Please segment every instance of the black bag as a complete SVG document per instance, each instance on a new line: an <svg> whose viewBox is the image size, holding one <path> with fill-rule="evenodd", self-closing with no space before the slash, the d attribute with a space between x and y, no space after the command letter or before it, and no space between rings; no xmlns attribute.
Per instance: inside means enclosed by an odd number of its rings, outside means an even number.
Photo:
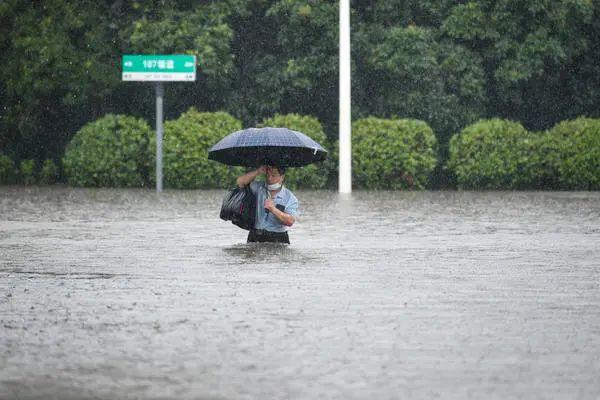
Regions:
<svg viewBox="0 0 600 400"><path fill-rule="evenodd" d="M223 201L220 213L220 218L224 220L229 220L236 225L243 229L249 230L254 228L256 216L256 195L250 190L249 186L242 188L236 188L227 193Z"/></svg>

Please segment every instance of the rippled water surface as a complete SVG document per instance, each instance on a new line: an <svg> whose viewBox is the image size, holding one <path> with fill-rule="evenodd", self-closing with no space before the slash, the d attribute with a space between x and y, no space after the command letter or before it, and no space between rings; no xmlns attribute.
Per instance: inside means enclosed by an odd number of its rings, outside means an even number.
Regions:
<svg viewBox="0 0 600 400"><path fill-rule="evenodd" d="M284 399L532 398L600 399L600 193L514 192L356 192L347 197L331 192L298 191L303 215L291 231L292 246L245 244L246 232L217 217L224 191L168 191L159 195L149 190L100 190L0 187L0 398L113 399L119 398L238 399Z"/></svg>

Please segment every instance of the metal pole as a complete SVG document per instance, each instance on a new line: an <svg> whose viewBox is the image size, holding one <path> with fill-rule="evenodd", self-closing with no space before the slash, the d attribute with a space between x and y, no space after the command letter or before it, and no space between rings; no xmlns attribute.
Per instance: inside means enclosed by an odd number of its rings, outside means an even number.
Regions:
<svg viewBox="0 0 600 400"><path fill-rule="evenodd" d="M162 82L156 82L156 189L157 193L162 192L163 188L162 154L163 128L163 106L164 88Z"/></svg>
<svg viewBox="0 0 600 400"><path fill-rule="evenodd" d="M339 131L339 193L351 193L352 189L351 166L351 56L350 33L350 4L349 0L340 0L339 9L340 28L339 35Z"/></svg>

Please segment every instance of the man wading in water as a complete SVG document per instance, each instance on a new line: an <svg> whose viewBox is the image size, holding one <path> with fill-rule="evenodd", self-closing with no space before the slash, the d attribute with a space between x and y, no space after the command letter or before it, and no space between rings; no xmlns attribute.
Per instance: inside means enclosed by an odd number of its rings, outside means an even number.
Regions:
<svg viewBox="0 0 600 400"><path fill-rule="evenodd" d="M249 185L250 189L256 196L257 201L256 220L254 228L250 230L247 241L250 242L265 242L290 243L287 229L293 225L298 212L298 200L292 192L283 186L285 171L284 167L270 166L263 166L255 170L238 177L236 181L238 186L242 188ZM255 178L264 172L266 176L265 182L254 182Z"/></svg>

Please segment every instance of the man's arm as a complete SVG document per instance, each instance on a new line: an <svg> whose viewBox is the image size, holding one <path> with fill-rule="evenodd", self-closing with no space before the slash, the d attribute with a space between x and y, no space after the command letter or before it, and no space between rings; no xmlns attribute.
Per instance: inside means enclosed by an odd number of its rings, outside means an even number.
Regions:
<svg viewBox="0 0 600 400"><path fill-rule="evenodd" d="M257 169L253 171L251 171L243 175L239 176L236 180L238 187L242 188L248 185L259 175L265 172L265 168L266 167L262 166Z"/></svg>

